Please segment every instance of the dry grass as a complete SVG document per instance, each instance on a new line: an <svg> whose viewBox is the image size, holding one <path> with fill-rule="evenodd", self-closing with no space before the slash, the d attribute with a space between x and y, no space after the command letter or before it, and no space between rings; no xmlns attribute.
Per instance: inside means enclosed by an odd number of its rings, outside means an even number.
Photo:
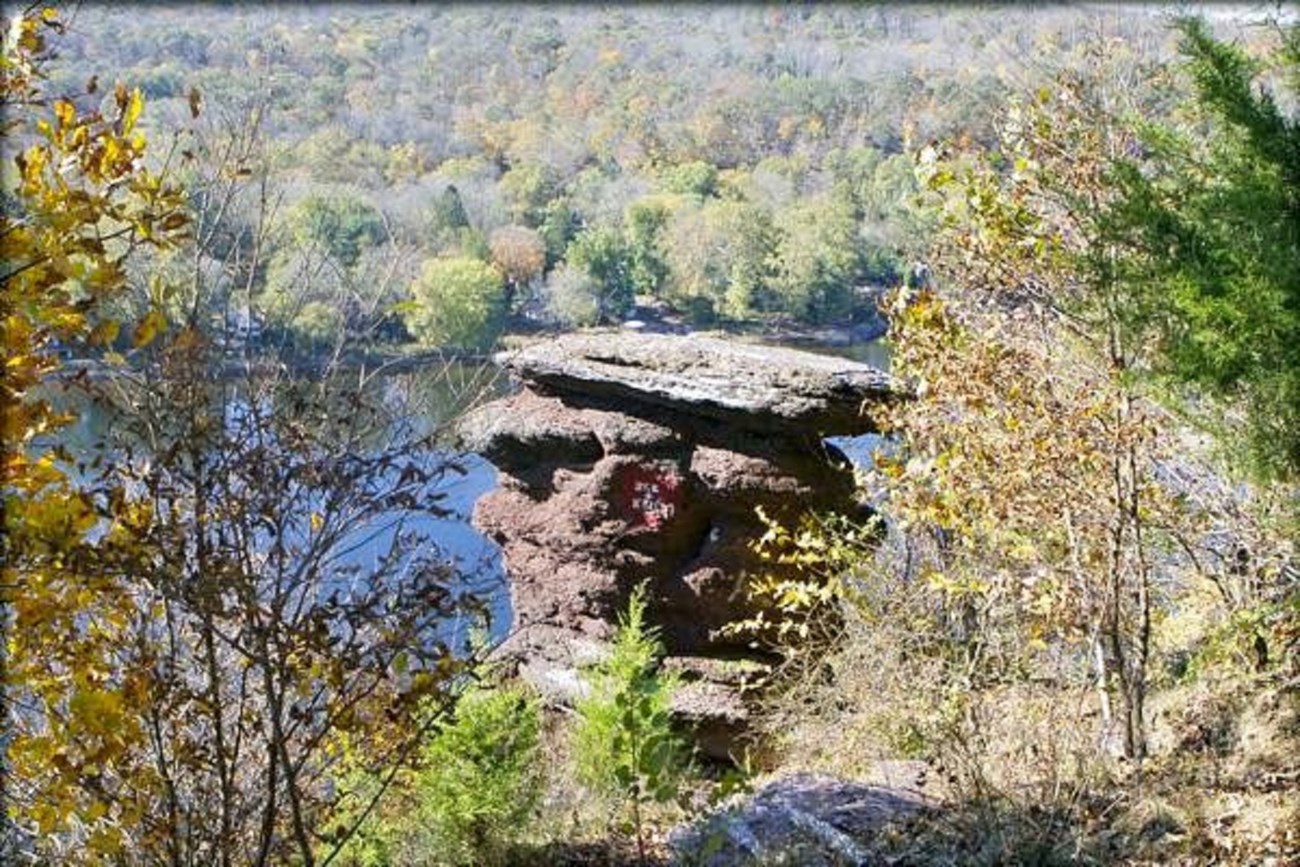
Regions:
<svg viewBox="0 0 1300 867"><path fill-rule="evenodd" d="M1037 677L972 678L960 659L924 651L935 636L918 631L917 621L848 621L833 648L790 667L765 719L776 747L773 775L810 769L873 782L882 761L903 758L923 761L929 772L923 791L940 806L927 817L886 830L872 842L884 864L1200 864L1300 866L1300 678L1285 659L1263 674L1253 672L1245 655L1202 653L1226 619L1213 595L1195 593L1180 600L1179 615L1161 623L1153 672L1182 672L1158 676L1149 703L1151 757L1140 766L1110 757L1099 749L1097 700L1066 661L1034 670Z"/></svg>

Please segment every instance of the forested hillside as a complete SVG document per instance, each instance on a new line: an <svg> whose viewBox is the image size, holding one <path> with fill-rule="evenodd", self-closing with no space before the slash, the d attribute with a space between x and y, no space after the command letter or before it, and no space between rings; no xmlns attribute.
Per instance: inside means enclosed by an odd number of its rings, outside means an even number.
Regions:
<svg viewBox="0 0 1300 867"><path fill-rule="evenodd" d="M283 7L152 8L93 4L79 10L51 78L52 91L78 95L93 76L137 82L151 108L146 124L166 136L189 123L192 93L208 108L196 133L214 159L237 129L244 136L238 169L268 180L269 208L246 202L236 212L250 234L266 228L266 249L240 303L269 329L267 339L318 352L347 331L380 333L390 341L471 347L489 345L511 314L559 326L618 321L637 298L662 300L695 325L782 320L840 324L872 315L876 290L912 273L931 222L914 204L913 153L928 141L992 142L994 111L1012 91L1081 56L1093 39L1122 38L1135 69L1167 60L1173 43L1158 16L1103 9L1046 9L1026 18L999 9L853 8L594 9ZM491 263L500 277L475 272L464 259ZM455 309L456 314L425 315L430 307Z"/></svg>

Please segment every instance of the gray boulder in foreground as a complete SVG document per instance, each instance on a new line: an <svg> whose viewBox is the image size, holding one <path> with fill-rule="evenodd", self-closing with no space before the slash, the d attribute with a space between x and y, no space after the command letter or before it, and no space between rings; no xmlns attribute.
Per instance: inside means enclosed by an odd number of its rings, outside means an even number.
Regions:
<svg viewBox="0 0 1300 867"><path fill-rule="evenodd" d="M897 385L882 371L858 362L792 349L757 345L696 335L622 333L615 339L602 333L568 335L496 356L496 361L533 388L568 397L596 398L705 417L747 429L787 433L816 432L823 436L864 433L863 406L889 398L897 392Z"/></svg>
<svg viewBox="0 0 1300 867"><path fill-rule="evenodd" d="M758 791L672 834L669 841L677 867L741 867L778 864L802 867L836 867L871 863L866 841L889 822L914 816L925 808L926 801L916 790L868 785L819 774L800 774L771 782Z"/></svg>

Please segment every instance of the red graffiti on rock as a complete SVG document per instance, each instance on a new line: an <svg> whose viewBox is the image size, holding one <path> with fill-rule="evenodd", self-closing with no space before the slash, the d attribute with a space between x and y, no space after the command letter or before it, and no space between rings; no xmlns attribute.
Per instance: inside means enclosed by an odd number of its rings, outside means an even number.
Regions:
<svg viewBox="0 0 1300 867"><path fill-rule="evenodd" d="M645 526L653 530L658 530L671 520L679 508L682 494L682 479L676 472L653 466L638 465L628 468L623 474L619 484L620 505L633 526Z"/></svg>

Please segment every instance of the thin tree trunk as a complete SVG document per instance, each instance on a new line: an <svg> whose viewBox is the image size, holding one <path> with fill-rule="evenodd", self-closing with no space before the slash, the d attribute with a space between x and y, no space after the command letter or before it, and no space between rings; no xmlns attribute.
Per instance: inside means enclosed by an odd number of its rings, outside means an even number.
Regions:
<svg viewBox="0 0 1300 867"><path fill-rule="evenodd" d="M1108 744L1113 733L1114 717L1110 692L1110 673L1102 640L1104 615L1104 604L1098 605L1095 599L1087 599L1095 595L1089 577L1082 565L1080 545L1071 510L1067 508L1064 515L1065 530L1070 552L1071 569L1075 583L1085 595L1086 616L1088 624L1088 651L1090 663L1094 672L1094 685L1101 719L1100 732L1100 744Z"/></svg>
<svg viewBox="0 0 1300 867"><path fill-rule="evenodd" d="M286 771L286 785L291 811L291 817L295 838L298 844L303 864L307 867L314 867L314 855L302 812L301 802L298 789L297 772L291 762L287 752L287 746L282 730L276 739ZM279 715L277 711L275 727L279 729Z"/></svg>
<svg viewBox="0 0 1300 867"><path fill-rule="evenodd" d="M1112 460L1112 479L1116 510L1111 522L1111 542L1108 557L1108 585L1107 612L1104 619L1104 635L1109 648L1114 672L1119 681L1119 692L1122 704L1123 741L1123 756L1133 758L1135 746L1129 700L1132 694L1130 689L1132 669L1123 636L1124 623L1123 608L1125 558L1124 553L1126 517L1126 500L1121 459L1116 455Z"/></svg>
<svg viewBox="0 0 1300 867"><path fill-rule="evenodd" d="M281 753L274 748L275 731L279 727L275 725L266 737L267 773L266 796L261 825L258 857L255 863L260 867L269 863L272 843L276 834L278 808L279 764ZM263 688L267 691L267 701L270 702L273 688L269 672L270 662L270 643L266 635L262 634L259 644L259 650L261 658ZM272 725L269 721L263 725Z"/></svg>
<svg viewBox="0 0 1300 867"><path fill-rule="evenodd" d="M9 703L9 663L7 649L10 630L10 605L8 599L11 585L7 584L0 586L0 861L9 862L16 859L16 853L12 850L16 847L10 819L10 774L9 750L12 733L12 719Z"/></svg>
<svg viewBox="0 0 1300 867"><path fill-rule="evenodd" d="M1138 483L1138 465L1137 444L1130 444L1128 451L1129 477L1129 518L1132 526L1136 567L1134 578L1138 622L1131 661L1133 668L1129 680L1128 712L1130 717L1129 726L1133 733L1133 758L1140 760L1146 757L1146 744L1144 714L1146 675L1150 651L1151 627L1150 571L1146 556L1141 509L1141 493ZM1125 402L1131 414L1131 395L1125 394Z"/></svg>
<svg viewBox="0 0 1300 867"><path fill-rule="evenodd" d="M222 679L216 649L214 614L205 605L201 617L202 640L207 682L206 697L212 722L215 745L215 766L217 772L220 802L219 831L216 852L221 867L231 867L234 847L233 824L233 797L231 771L229 766L221 689ZM201 580L211 580L214 572L208 535L209 529L209 495L207 475L204 471L205 456L198 447L191 450L191 460L194 471L196 553L197 577ZM207 413L207 401L199 401L196 412Z"/></svg>
<svg viewBox="0 0 1300 867"><path fill-rule="evenodd" d="M1101 637L1102 627L1100 621L1095 621L1090 628L1089 649L1095 676L1095 689L1098 699L1103 743L1108 742L1113 732L1114 717L1110 693L1109 672Z"/></svg>
<svg viewBox="0 0 1300 867"><path fill-rule="evenodd" d="M272 660L268 655L264 681L270 714L271 737L270 750L278 755L282 766L286 794L290 809L290 818L294 836L304 866L313 867L314 859L309 835L306 829L298 789L297 772L288 753L287 738L283 725L284 697L272 671Z"/></svg>
<svg viewBox="0 0 1300 867"><path fill-rule="evenodd" d="M167 811L168 835L167 845L171 864L175 867L179 867L183 863L181 855L179 801L173 775L170 769L166 754L166 743L158 714L151 707L147 715L154 744L155 760L158 772L164 787Z"/></svg>
<svg viewBox="0 0 1300 867"><path fill-rule="evenodd" d="M217 656L213 625L210 614L203 619L203 640L208 681L208 697L214 729L215 751L215 760L219 783L221 807L219 819L220 825L219 856L222 867L231 867L234 844L233 823L234 798L232 776L228 761L229 756L222 710L223 704L220 687L221 674Z"/></svg>
<svg viewBox="0 0 1300 867"><path fill-rule="evenodd" d="M266 795L267 800L264 806L260 834L259 849L257 857L254 863L260 867L268 864L271 853L271 846L275 836L276 818L278 807L276 794L278 786L278 767L279 755L273 749L268 756Z"/></svg>

